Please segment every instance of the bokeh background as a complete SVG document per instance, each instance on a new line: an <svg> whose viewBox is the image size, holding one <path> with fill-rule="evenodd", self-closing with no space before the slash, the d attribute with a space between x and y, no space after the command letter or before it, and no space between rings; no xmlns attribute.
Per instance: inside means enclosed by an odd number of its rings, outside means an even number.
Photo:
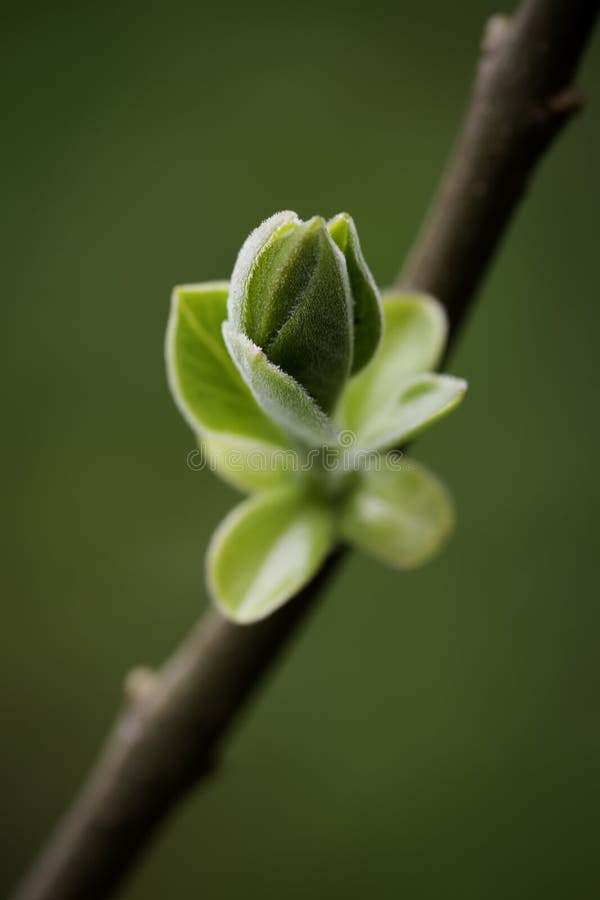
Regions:
<svg viewBox="0 0 600 900"><path fill-rule="evenodd" d="M249 4L121 2L7 4L2 15L3 347L3 583L0 777L3 815L1 893L23 869L86 772L119 702L123 677L132 664L159 664L204 609L203 554L212 529L237 499L233 490L185 465L194 441L166 391L162 344L172 284L229 276L239 244L254 225L280 207L331 215L343 208L355 216L368 260L381 285L392 281L423 217L464 107L484 19L498 7L482 0L451 4L409 2ZM482 292L449 369L470 379L470 394L462 409L419 441L414 450L452 485L458 504L459 528L445 555L423 571L399 576L356 554L229 743L220 777L185 801L127 884L124 899L277 897L506 899L596 897L600 878L598 511L598 204L597 161L600 156L600 56L597 43L588 54L579 79L592 101L547 157Z"/></svg>

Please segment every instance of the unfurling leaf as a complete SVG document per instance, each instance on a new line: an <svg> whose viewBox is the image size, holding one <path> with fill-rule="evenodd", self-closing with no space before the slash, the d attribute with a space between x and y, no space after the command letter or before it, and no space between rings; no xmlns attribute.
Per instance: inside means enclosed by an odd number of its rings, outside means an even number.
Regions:
<svg viewBox="0 0 600 900"><path fill-rule="evenodd" d="M363 256L356 228L352 219L347 213L341 213L328 222L329 232L346 259L352 299L353 324L354 338L353 345L352 374L356 373L365 366L377 351L382 333L382 313L380 296L376 284Z"/></svg>
<svg viewBox="0 0 600 900"><path fill-rule="evenodd" d="M430 296L416 293L388 291L382 294L383 319L384 323L383 337L376 355L369 365L349 382L340 405L339 415L345 427L357 431L362 427L386 405L391 391L411 376L433 371L438 367L445 343L448 329L446 313L441 305Z"/></svg>
<svg viewBox="0 0 600 900"><path fill-rule="evenodd" d="M279 429L259 408L253 395L232 360L223 339L222 324L226 317L229 286L227 282L210 282L203 284L176 287L173 292L166 341L167 374L173 395L182 413L195 432L202 433L207 431L238 434L285 446L285 440Z"/></svg>
<svg viewBox="0 0 600 900"><path fill-rule="evenodd" d="M358 445L367 450L385 450L404 444L453 410L461 401L466 391L467 386L464 380L450 376L431 373L422 373L405 379L396 384L389 384L386 402L371 410L369 415L358 425L356 433Z"/></svg>
<svg viewBox="0 0 600 900"><path fill-rule="evenodd" d="M223 324L223 335L232 358L264 411L283 428L309 445L319 445L335 442L337 438L337 430L333 422L315 402L302 385L291 376L271 362L260 348L244 335L233 330L228 321Z"/></svg>

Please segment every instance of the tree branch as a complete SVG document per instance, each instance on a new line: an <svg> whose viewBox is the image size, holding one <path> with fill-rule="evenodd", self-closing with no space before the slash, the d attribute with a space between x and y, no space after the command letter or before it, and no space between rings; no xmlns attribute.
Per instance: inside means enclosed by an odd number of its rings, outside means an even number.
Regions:
<svg viewBox="0 0 600 900"><path fill-rule="evenodd" d="M251 627L238 627L227 622L211 609L159 673L136 669L126 680L126 703L88 781L27 876L14 893L13 900L97 900L107 896L127 872L165 816L191 786L211 772L222 741L243 706L318 599L343 556L339 550L305 590L273 616ZM524 0L513 18L492 17L485 32L482 55L467 116L444 179L400 281L403 285L432 293L446 303L454 336L539 158L581 101L570 82L598 12L598 0Z"/></svg>
<svg viewBox="0 0 600 900"><path fill-rule="evenodd" d="M193 784L213 771L219 745L235 717L319 597L342 556L335 553L308 587L272 616L250 627L239 627L224 619L216 609L210 609L158 673L135 668L125 682L125 703L86 786L59 825L46 850L14 896L23 900L95 900L109 895L169 811Z"/></svg>
<svg viewBox="0 0 600 900"><path fill-rule="evenodd" d="M536 164L564 124L582 105L582 97L570 82L598 15L598 0L524 0L512 18L496 15L488 21L482 41L481 56L466 118L439 189L400 279L401 284L431 293L443 301L449 313L454 334L457 329L506 230L509 219L523 195Z"/></svg>

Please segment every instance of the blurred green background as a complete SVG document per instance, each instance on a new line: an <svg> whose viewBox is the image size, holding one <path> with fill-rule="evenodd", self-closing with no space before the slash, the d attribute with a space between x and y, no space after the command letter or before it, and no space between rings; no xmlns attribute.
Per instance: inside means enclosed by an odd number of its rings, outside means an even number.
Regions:
<svg viewBox="0 0 600 900"><path fill-rule="evenodd" d="M263 5L123 2L7 5L2 13L4 334L4 585L1 774L4 827L1 888L13 883L80 782L118 705L124 675L133 664L159 664L206 606L202 557L211 531L237 497L211 475L185 467L193 439L167 393L161 345L173 284L229 276L239 244L254 225L280 207L329 216L344 208L356 217L368 262L382 285L391 282L415 235L462 114L485 17L498 8L494 3L303 3ZM508 898L596 898L599 883L600 613L597 596L598 450L596 355L600 328L597 161L600 156L600 54L594 46L579 77L592 102L548 156L491 273L449 368L471 381L463 408L419 441L414 452L443 476L458 499L459 528L444 556L423 571L399 576L360 556L353 557L230 743L221 774L180 808L124 889L125 900L247 897Z"/></svg>

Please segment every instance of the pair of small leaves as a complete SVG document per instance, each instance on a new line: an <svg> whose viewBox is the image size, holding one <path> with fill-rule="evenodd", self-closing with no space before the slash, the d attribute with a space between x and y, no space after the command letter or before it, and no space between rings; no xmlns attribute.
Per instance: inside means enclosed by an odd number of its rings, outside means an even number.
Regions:
<svg viewBox="0 0 600 900"><path fill-rule="evenodd" d="M262 378L260 397L265 400L264 382L271 380L271 369L257 352L247 368L225 344L221 327L227 315L228 284L223 282L175 289L167 339L167 360L170 384L179 407L203 443L211 461L223 477L243 490L261 492L234 509L214 535L209 549L207 577L213 597L229 618L241 623L256 621L279 607L311 578L336 543L346 539L392 565L407 568L421 564L434 555L450 533L453 516L451 501L443 486L424 468L404 459L399 470L375 455L336 506L316 494L301 469L301 459L281 428L274 424L253 392L253 379ZM429 373L439 362L447 333L443 308L429 297L391 293L383 297L384 337L373 361L349 381L337 411L335 427L328 417L326 429L318 422L311 436L313 442L335 444L339 428L356 434L356 451L384 451L405 441L458 405L467 385L461 380ZM303 401L286 396L283 405ZM270 387L276 395L279 381Z"/></svg>
<svg viewBox="0 0 600 900"><path fill-rule="evenodd" d="M436 554L451 532L454 518L452 502L444 486L422 466L403 460L400 470L383 469L366 472L339 511L294 484L253 496L238 506L227 516L213 535L207 557L207 579L212 595L226 616L241 624L254 622L270 614L300 590L320 568L325 559L341 539L350 542L395 568L408 569L423 564Z"/></svg>

